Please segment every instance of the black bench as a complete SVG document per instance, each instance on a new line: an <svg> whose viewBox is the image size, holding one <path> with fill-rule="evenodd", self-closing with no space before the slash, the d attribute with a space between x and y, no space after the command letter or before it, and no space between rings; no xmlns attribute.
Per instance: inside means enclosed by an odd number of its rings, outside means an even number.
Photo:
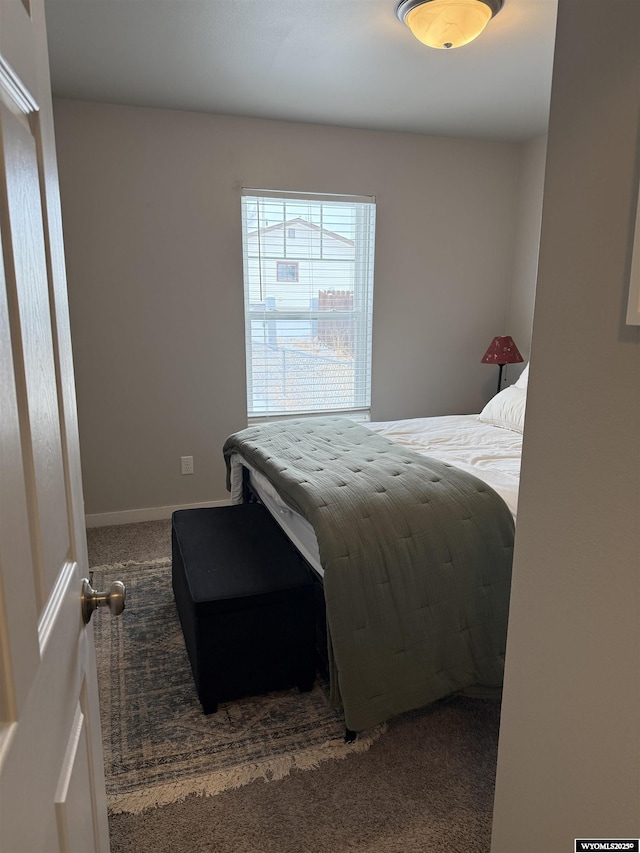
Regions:
<svg viewBox="0 0 640 853"><path fill-rule="evenodd" d="M172 517L172 579L175 598L198 694L205 714L216 712L219 702L295 686L304 691L312 689L316 671L313 573L265 508L259 504L240 505L176 511Z"/></svg>

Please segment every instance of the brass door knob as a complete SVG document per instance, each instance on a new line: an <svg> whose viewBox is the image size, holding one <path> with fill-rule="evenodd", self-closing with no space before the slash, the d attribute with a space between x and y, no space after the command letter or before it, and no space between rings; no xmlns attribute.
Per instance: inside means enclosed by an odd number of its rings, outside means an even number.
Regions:
<svg viewBox="0 0 640 853"><path fill-rule="evenodd" d="M120 581L115 581L111 584L108 592L97 592L91 585L89 579L84 578L82 582L81 603L82 615L85 625L90 621L93 611L99 607L108 607L112 615L116 616L121 614L125 608L126 590L124 583Z"/></svg>

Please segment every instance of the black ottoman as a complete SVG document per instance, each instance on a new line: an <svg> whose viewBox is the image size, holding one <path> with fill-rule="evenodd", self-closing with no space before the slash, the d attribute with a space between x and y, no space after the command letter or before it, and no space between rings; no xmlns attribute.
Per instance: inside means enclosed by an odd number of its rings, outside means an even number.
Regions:
<svg viewBox="0 0 640 853"><path fill-rule="evenodd" d="M296 685L301 691L311 690L315 677L314 577L311 570L264 507L255 503L239 505L176 511L172 517L172 578L174 595L198 694L205 714L215 712L219 703Z"/></svg>

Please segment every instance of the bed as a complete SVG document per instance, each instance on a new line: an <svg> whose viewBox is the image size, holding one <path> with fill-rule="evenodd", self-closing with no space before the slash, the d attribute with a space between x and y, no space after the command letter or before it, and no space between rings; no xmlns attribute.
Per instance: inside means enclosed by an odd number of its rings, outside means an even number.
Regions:
<svg viewBox="0 0 640 853"><path fill-rule="evenodd" d="M464 415L358 424L343 418L310 418L253 426L229 437L224 448L232 503L247 500L248 491L262 501L322 581L326 603L327 641L332 706L343 707L347 729L357 732L451 694L496 695L502 683L527 373L519 383L497 394L479 415Z"/></svg>

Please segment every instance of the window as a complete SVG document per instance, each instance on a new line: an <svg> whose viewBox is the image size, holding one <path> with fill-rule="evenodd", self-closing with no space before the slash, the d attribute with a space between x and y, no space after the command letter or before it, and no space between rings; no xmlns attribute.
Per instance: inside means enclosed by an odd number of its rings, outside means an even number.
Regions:
<svg viewBox="0 0 640 853"><path fill-rule="evenodd" d="M299 282L299 266L298 262L289 263L287 262L277 262L276 268L277 266L276 280L279 282Z"/></svg>
<svg viewBox="0 0 640 853"><path fill-rule="evenodd" d="M367 417L370 408L371 338L374 265L375 201L372 197L287 193L243 189L242 194L246 355L247 367L247 407L250 420L307 414L340 413Z"/></svg>

